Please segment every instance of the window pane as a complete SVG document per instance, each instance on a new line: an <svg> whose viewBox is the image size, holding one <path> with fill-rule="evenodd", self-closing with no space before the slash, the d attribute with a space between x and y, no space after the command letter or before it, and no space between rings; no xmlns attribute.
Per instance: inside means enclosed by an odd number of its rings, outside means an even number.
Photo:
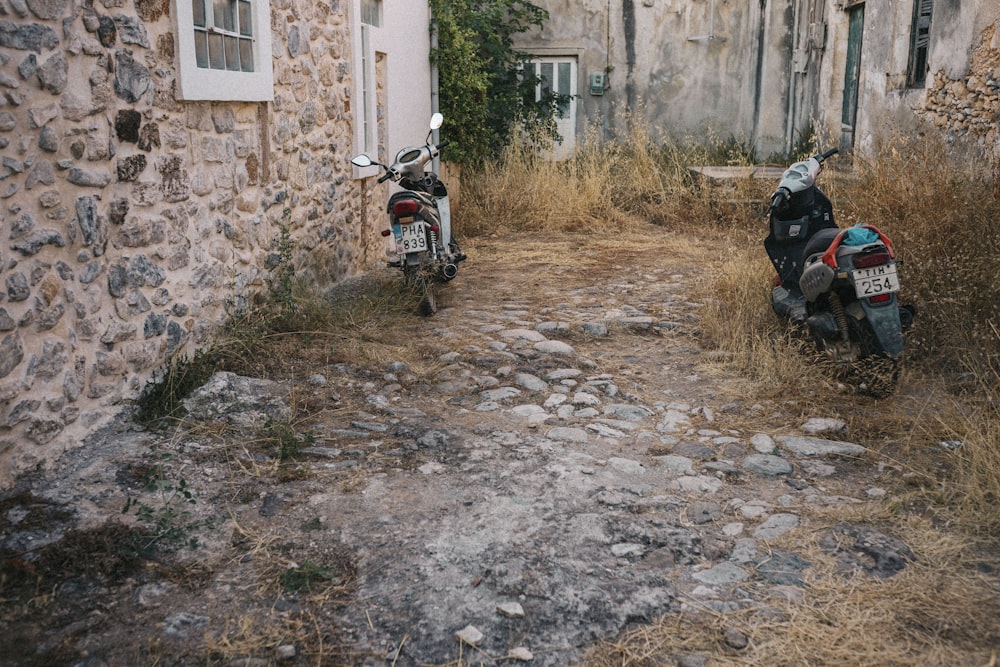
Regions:
<svg viewBox="0 0 1000 667"><path fill-rule="evenodd" d="M380 0L362 0L361 5L361 22L370 25L377 27L380 25Z"/></svg>
<svg viewBox="0 0 1000 667"><path fill-rule="evenodd" d="M240 60L242 72L250 72L254 71L252 40L246 39L239 40Z"/></svg>
<svg viewBox="0 0 1000 667"><path fill-rule="evenodd" d="M553 63L540 63L541 95L544 97L552 92L553 80Z"/></svg>
<svg viewBox="0 0 1000 667"><path fill-rule="evenodd" d="M521 80L524 81L533 78L536 74L536 63L527 61L522 64ZM522 93L524 97L522 101L524 105L528 106L537 101L535 87L533 86L528 90L526 85L522 89Z"/></svg>
<svg viewBox="0 0 1000 667"><path fill-rule="evenodd" d="M240 70L240 65L238 41L236 37L230 36L224 37L225 49L226 69L236 71Z"/></svg>
<svg viewBox="0 0 1000 667"><path fill-rule="evenodd" d="M208 35L209 49L209 61L211 69L225 69L225 60L223 46L223 39L222 35L214 34Z"/></svg>
<svg viewBox="0 0 1000 667"><path fill-rule="evenodd" d="M196 30L194 35L196 64L198 68L209 68L208 46L207 33Z"/></svg>
<svg viewBox="0 0 1000 667"><path fill-rule="evenodd" d="M214 25L219 28L229 31L235 31L235 0L214 0Z"/></svg>
<svg viewBox="0 0 1000 667"><path fill-rule="evenodd" d="M568 95L571 90L571 82L570 78L571 70L571 64L568 62L560 62L557 66L558 73L557 86L557 92L564 95ZM559 117L566 118L569 110L568 100L560 104L559 111Z"/></svg>
<svg viewBox="0 0 1000 667"><path fill-rule="evenodd" d="M253 28L251 16L251 3L247 1L241 1L239 4L239 34L246 36L252 36L253 32Z"/></svg>
<svg viewBox="0 0 1000 667"><path fill-rule="evenodd" d="M202 27L206 26L205 0L192 0L193 21L195 26Z"/></svg>

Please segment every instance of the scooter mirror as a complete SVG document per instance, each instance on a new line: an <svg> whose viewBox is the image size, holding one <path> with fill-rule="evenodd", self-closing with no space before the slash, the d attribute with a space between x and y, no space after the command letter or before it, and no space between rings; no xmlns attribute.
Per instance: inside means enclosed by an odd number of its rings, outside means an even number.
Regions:
<svg viewBox="0 0 1000 667"><path fill-rule="evenodd" d="M443 116L440 112L435 112L432 116L430 120L429 126L431 130L435 130L441 127L443 123Z"/></svg>
<svg viewBox="0 0 1000 667"><path fill-rule="evenodd" d="M354 157L351 161L355 166L362 167L368 167L373 165L373 161L366 155L362 154Z"/></svg>

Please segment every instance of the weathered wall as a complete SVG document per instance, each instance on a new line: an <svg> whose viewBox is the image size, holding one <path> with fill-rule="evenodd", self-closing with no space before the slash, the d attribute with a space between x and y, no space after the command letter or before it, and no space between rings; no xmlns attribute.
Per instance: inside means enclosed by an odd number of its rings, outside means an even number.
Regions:
<svg viewBox="0 0 1000 667"><path fill-rule="evenodd" d="M909 88L906 84L914 0L886 3L866 2L857 123L854 134L854 149L869 150L879 138L890 132L921 132L921 117L931 120L936 126L957 135L972 133L984 146L996 145L998 71L996 26L1000 18L1000 7L991 0L975 0L960 3L955 0L939 0L934 3L930 32L929 71L925 87ZM827 49L818 74L819 92L813 112L817 125L835 144L839 135L844 89L848 24L848 14L835 2L828 0L826 9L827 27Z"/></svg>
<svg viewBox="0 0 1000 667"><path fill-rule="evenodd" d="M951 77L944 68L938 70L928 84L923 115L940 128L955 135L970 135L986 148L1000 149L1000 24L993 24L982 31L980 40L973 53L967 70Z"/></svg>
<svg viewBox="0 0 1000 667"><path fill-rule="evenodd" d="M544 29L519 37L518 46L536 55L577 55L579 62L580 107L578 132L597 119L609 131L620 126L627 112L642 111L656 136L705 136L706 132L722 138L753 139L760 154L785 151L809 123L810 101L817 94L811 86L797 81L817 65L823 45L809 30L809 22L822 20L823 0L796 2L785 0L767 2L719 0L631 0L570 2L566 0L545 0L535 3L549 10L550 18ZM608 71L609 88L602 97L587 93L588 73Z"/></svg>
<svg viewBox="0 0 1000 667"><path fill-rule="evenodd" d="M655 136L718 135L752 139L761 158L793 148L810 128L819 133L824 144L866 150L886 130L916 131L926 101L936 123L955 132L980 132L988 144L991 107L998 75L987 73L989 59L977 45L999 39L990 30L1000 19L1000 8L994 0L936 0L931 27L929 90L906 87L914 0L860 3L831 0L614 0L541 0L551 17L544 29L519 37L518 46L533 54L576 56L579 64L578 136L594 121L609 132L622 124L625 113L641 108ZM850 6L865 4L857 119L852 132L843 133L842 122ZM587 74L608 70L610 87L602 97L587 93ZM973 65L974 49L980 59Z"/></svg>
<svg viewBox="0 0 1000 667"><path fill-rule="evenodd" d="M0 358L0 486L10 482L13 475L76 444L123 401L135 397L171 356L207 344L229 310L263 285L267 269L273 268L281 226L291 230L297 272L325 283L365 269L383 258L379 197L361 197L362 182L353 180L349 159L353 151L351 39L347 0L275 0L271 3L274 103L176 102L176 67L169 0L0 0Z"/></svg>

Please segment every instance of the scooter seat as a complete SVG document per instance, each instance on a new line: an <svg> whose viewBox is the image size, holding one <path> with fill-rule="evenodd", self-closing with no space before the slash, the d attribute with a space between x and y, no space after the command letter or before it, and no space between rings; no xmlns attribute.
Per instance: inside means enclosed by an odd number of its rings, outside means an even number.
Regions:
<svg viewBox="0 0 1000 667"><path fill-rule="evenodd" d="M817 231L809 240L806 244L803 253L803 260L814 254L825 252L841 232L842 230L838 228L825 228Z"/></svg>

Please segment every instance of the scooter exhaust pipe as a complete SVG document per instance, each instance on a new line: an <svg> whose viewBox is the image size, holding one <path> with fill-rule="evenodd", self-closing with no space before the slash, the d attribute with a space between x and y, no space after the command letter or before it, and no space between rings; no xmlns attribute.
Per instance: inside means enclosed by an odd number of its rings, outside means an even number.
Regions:
<svg viewBox="0 0 1000 667"><path fill-rule="evenodd" d="M442 276L445 281L449 281L453 279L457 276L458 269L457 265L449 263L443 266L442 271Z"/></svg>

